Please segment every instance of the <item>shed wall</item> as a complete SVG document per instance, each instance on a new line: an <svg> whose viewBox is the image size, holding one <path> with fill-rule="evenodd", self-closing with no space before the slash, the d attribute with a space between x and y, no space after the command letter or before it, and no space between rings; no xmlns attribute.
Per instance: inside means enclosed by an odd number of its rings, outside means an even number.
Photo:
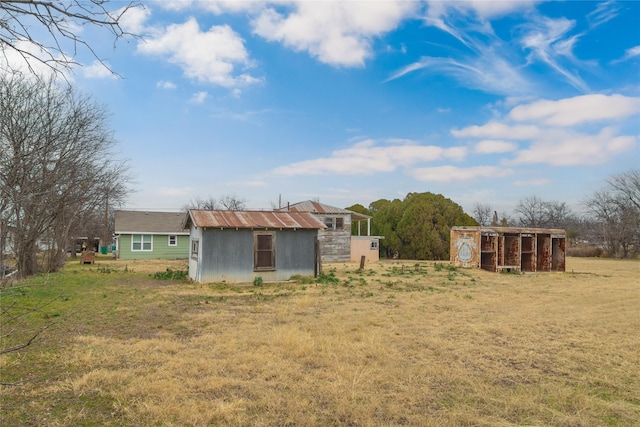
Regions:
<svg viewBox="0 0 640 427"><path fill-rule="evenodd" d="M328 228L319 230L318 237L320 244L320 248L321 258L323 262L348 262L351 258L351 218L350 214L321 214L313 213L319 220L325 223L327 218L343 218L343 229L332 229Z"/></svg>
<svg viewBox="0 0 640 427"><path fill-rule="evenodd" d="M237 230L231 229L217 230L211 229L201 231L199 258L197 266L190 265L190 276L200 282L251 282L258 276L267 281L278 281L287 280L295 275L314 275L315 261L315 239L317 235L317 230L281 230L275 231L275 271L254 271L254 230L244 229ZM192 274L191 270L195 267L197 274Z"/></svg>

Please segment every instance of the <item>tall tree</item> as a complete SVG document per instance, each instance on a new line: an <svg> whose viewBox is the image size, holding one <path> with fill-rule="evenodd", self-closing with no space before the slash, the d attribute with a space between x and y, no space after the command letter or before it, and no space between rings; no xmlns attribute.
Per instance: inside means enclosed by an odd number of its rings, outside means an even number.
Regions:
<svg viewBox="0 0 640 427"><path fill-rule="evenodd" d="M70 229L84 215L97 210L103 211L107 195L114 205L125 200L129 178L127 164L116 157L113 150L116 143L107 123L105 108L85 96L79 95L70 87L60 88L52 80L46 81L17 74L12 76L0 75L0 193L2 222L12 229L14 246L21 275L30 275L39 271L38 258L39 242L46 237L55 253L44 268L54 271L63 264Z"/></svg>
<svg viewBox="0 0 640 427"><path fill-rule="evenodd" d="M380 250L386 258L393 258L401 255L402 243L398 235L397 230L398 224L402 217L403 209L402 201L398 199L391 201L385 199L381 199L373 202L369 205L369 210L372 214L372 234L385 237L380 242Z"/></svg>
<svg viewBox="0 0 640 427"><path fill-rule="evenodd" d="M449 255L450 230L452 226L477 225L476 221L464 212L460 206L441 195L428 192L424 193L409 193L402 201L397 199L390 201L382 199L372 203L368 208L373 215L372 226L374 234L384 236L380 243L381 250L388 258L395 257L414 259L447 259Z"/></svg>
<svg viewBox="0 0 640 427"><path fill-rule="evenodd" d="M398 233L403 243L402 257L412 259L449 259L450 230L452 226L458 226L477 225L477 222L463 211L462 207L440 194L427 193L409 193L404 201L405 210L398 226Z"/></svg>
<svg viewBox="0 0 640 427"><path fill-rule="evenodd" d="M41 1L37 0L1 0L0 5L0 58L0 71L15 71L17 65L15 59L10 57L15 53L32 71L35 64L43 64L58 72L69 68L78 63L74 55L82 50L87 51L107 68L92 46L83 36L79 28L89 26L100 28L111 34L115 42L124 36L129 35L122 27L123 16L130 10L140 6L139 1L79 0L56 1L48 0Z"/></svg>

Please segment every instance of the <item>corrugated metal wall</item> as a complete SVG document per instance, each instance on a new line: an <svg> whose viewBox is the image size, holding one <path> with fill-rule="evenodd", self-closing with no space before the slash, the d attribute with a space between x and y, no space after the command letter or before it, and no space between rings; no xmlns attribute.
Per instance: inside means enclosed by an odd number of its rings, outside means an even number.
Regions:
<svg viewBox="0 0 640 427"><path fill-rule="evenodd" d="M281 230L275 231L275 244L276 266L275 271L254 271L254 231L246 229L235 230L231 229L222 230L203 230L200 242L200 253L197 280L201 282L251 282L259 275L264 281L274 281L287 280L294 275L313 275L315 263L314 242L317 235L317 230Z"/></svg>

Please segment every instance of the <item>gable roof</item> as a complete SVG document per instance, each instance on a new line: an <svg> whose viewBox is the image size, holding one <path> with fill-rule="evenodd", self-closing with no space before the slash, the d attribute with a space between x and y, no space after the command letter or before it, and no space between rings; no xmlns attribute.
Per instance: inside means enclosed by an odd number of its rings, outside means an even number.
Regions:
<svg viewBox="0 0 640 427"><path fill-rule="evenodd" d="M370 216L345 209L332 206L309 200L300 202L278 209L278 211L299 212L307 212L315 214L349 214L355 220L365 220L371 217Z"/></svg>
<svg viewBox="0 0 640 427"><path fill-rule="evenodd" d="M203 210L190 209L184 225L188 227L192 224L197 227L226 228L234 228L252 229L256 228L267 229L321 229L326 228L324 224L311 214L303 212L256 211Z"/></svg>
<svg viewBox="0 0 640 427"><path fill-rule="evenodd" d="M119 210L115 212L115 234L140 233L173 234L188 234L183 227L184 212L158 212L128 211Z"/></svg>

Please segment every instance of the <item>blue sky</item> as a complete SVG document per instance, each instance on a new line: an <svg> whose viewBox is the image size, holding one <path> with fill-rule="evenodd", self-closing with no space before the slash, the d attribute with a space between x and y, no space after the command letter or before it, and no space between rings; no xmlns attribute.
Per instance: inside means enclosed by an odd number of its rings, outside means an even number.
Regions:
<svg viewBox="0 0 640 427"><path fill-rule="evenodd" d="M83 57L84 66L74 69L73 83L107 107L122 157L128 158L135 180L128 208L167 210L179 209L193 199L233 195L246 200L249 208L269 208L281 199L292 203L310 199L341 207L403 197L409 192L439 192L471 211L476 201L511 214L518 201L534 194L546 200L565 201L578 211L582 200L601 187L608 176L640 167L640 2L537 2L297 1L293 2L185 1L148 2L126 15L125 28L144 37L119 41L114 48L112 38L98 31L84 30L100 56L124 78L115 78Z"/></svg>

